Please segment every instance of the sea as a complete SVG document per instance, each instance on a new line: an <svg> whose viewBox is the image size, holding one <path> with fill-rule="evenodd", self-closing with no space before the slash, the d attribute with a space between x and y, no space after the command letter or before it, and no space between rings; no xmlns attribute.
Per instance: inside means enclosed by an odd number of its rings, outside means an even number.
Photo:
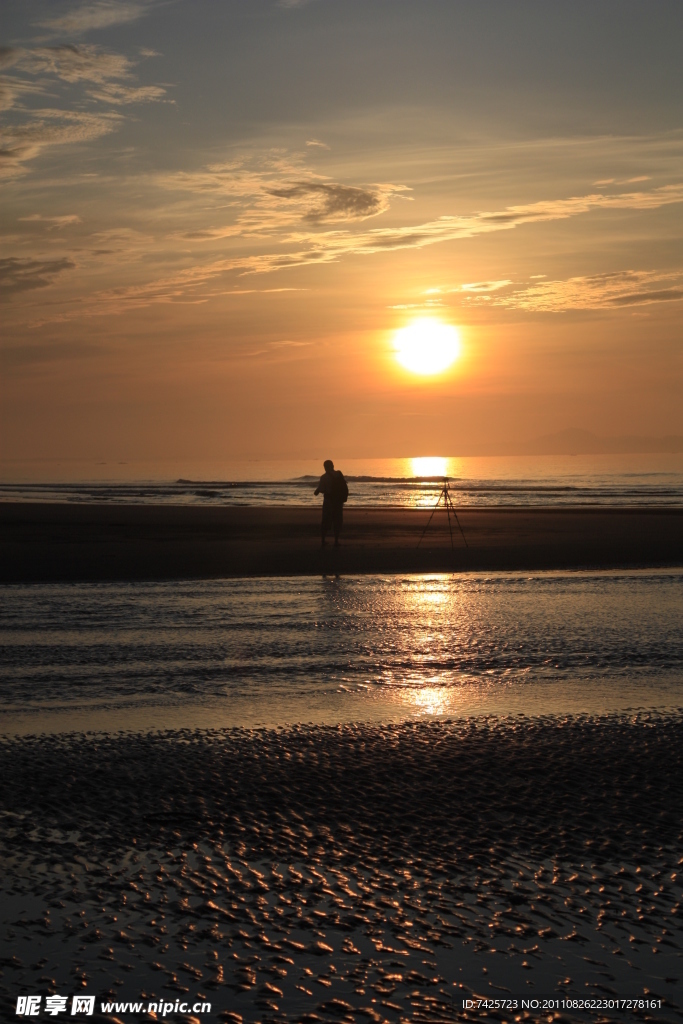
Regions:
<svg viewBox="0 0 683 1024"><path fill-rule="evenodd" d="M0 730L6 734L83 732L160 731L169 729L276 728L309 723L394 722L443 718L628 714L646 711L667 714L683 711L683 570L661 571L502 573L200 580L183 582L9 585L0 590Z"/></svg>
<svg viewBox="0 0 683 1024"><path fill-rule="evenodd" d="M17 584L0 587L0 734L18 734L231 728L282 728L304 723L391 722L436 718L673 713L683 711L683 570L498 573L198 580L150 583ZM455 502L464 506L683 505L683 455L495 459L340 460L354 504L428 507L436 501L446 476ZM235 463L220 475L170 479L6 480L0 486L0 500L193 504L311 504L318 470L314 463Z"/></svg>
<svg viewBox="0 0 683 1024"><path fill-rule="evenodd" d="M447 477L453 500L462 506L556 506L596 504L637 505L683 505L683 454L484 457L430 457L338 460L336 468L341 469L348 481L352 505L427 507L435 503ZM220 505L312 505L320 502L313 494L323 466L310 459L270 461L258 460L186 465L108 463L0 464L0 501L16 501Z"/></svg>

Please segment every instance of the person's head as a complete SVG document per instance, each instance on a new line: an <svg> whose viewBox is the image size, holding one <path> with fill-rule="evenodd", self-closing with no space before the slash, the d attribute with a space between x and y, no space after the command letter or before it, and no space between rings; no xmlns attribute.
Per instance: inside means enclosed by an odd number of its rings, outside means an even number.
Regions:
<svg viewBox="0 0 683 1024"><path fill-rule="evenodd" d="M332 461L328 459L324 461L324 468L326 472L332 472L334 469L334 465Z"/></svg>

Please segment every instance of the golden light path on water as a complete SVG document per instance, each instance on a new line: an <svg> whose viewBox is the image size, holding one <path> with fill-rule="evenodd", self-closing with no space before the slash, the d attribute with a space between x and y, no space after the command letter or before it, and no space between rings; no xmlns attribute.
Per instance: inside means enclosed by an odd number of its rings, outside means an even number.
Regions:
<svg viewBox="0 0 683 1024"><path fill-rule="evenodd" d="M681 570L613 572L473 573L393 576L215 580L138 584L16 586L2 608L0 702L5 731L23 733L180 728L278 727L303 723L387 722L448 717L606 713L644 707L669 708L683 705L683 634Z"/></svg>
<svg viewBox="0 0 683 1024"><path fill-rule="evenodd" d="M421 712L426 715L443 715L453 708L453 703L452 696L448 694L443 686L435 686L425 685L415 691L412 701L417 712Z"/></svg>
<svg viewBox="0 0 683 1024"><path fill-rule="evenodd" d="M444 716L455 712L474 697L472 684L468 686L464 679L459 682L451 664L426 676L423 671L436 668L435 662L441 660L440 653L448 648L450 624L458 620L461 631L470 632L467 607L457 599L453 600L453 594L441 575L424 575L419 587L410 588L404 595L402 611L407 620L414 623L411 641L416 669L420 670L397 682L395 695L396 704L412 717ZM413 461L429 464L425 475L434 475L445 470L446 459L431 458Z"/></svg>

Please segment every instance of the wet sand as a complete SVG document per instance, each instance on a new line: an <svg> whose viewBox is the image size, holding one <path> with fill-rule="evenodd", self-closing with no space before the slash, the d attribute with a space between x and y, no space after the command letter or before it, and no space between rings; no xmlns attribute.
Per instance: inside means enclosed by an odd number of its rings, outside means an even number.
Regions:
<svg viewBox="0 0 683 1024"><path fill-rule="evenodd" d="M464 508L457 511L468 546L454 524L453 549L445 510L439 509L418 548L431 510L398 508L346 508L341 548L321 550L319 536L320 510L300 507L224 507L0 503L0 582L67 580L148 580L335 573L377 573L683 566L683 508Z"/></svg>
<svg viewBox="0 0 683 1024"><path fill-rule="evenodd" d="M7 740L0 745L0 772L3 779L3 899L2 1002L9 1007L21 992L90 993L119 999L207 999L219 1021L382 1021L680 1019L682 894L683 718L643 715L626 717L454 722L145 735L42 737ZM463 1010L463 998L663 999L663 1007L625 1014L620 1010ZM112 1012L98 1019L127 1019Z"/></svg>

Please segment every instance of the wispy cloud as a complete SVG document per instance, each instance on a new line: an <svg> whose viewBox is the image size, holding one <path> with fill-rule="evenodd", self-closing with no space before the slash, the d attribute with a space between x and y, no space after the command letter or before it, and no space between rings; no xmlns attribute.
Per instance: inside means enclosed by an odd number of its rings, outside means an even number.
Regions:
<svg viewBox="0 0 683 1024"><path fill-rule="evenodd" d="M79 308L58 315L58 319L119 313L155 303L203 301L208 286L228 274L266 274L285 269L333 263L349 255L371 255L399 249L418 248L448 241L472 238L482 234L583 215L597 209L648 210L683 201L683 185L671 185L643 193L628 193L606 196L598 194L508 207L501 210L447 217L413 226L352 231L347 228L281 230L281 221L270 225L272 238L265 233L265 222L261 216L262 234L250 237L242 224L233 227L230 245L256 244L261 248L270 241L265 251L237 252L197 263L154 280L97 293L83 302ZM629 271L625 274L570 279L561 282L538 278L525 287L514 287L508 279L473 282L458 287L462 302L519 308L537 312L579 308L614 308L635 304L679 299L680 282L652 272ZM442 301L435 293L432 302Z"/></svg>
<svg viewBox="0 0 683 1024"><path fill-rule="evenodd" d="M302 219L309 223L319 223L329 221L363 219L374 216L386 209L386 193L369 189L335 183L302 181L295 184L269 190L271 196L285 200L302 201L308 207Z"/></svg>
<svg viewBox="0 0 683 1024"><path fill-rule="evenodd" d="M14 50L13 65L16 70L33 76L50 75L68 84L87 83L86 95L93 99L117 103L156 100L165 96L166 88L159 86L139 86L132 84L134 70L137 64L124 55L105 51L91 44L66 44L56 46ZM14 79L15 84L25 84Z"/></svg>
<svg viewBox="0 0 683 1024"><path fill-rule="evenodd" d="M392 199L411 191L405 186L393 184L354 186L334 182L305 170L301 160L275 153L266 158L213 165L196 172L182 172L158 178L162 187L199 193L212 192L229 198L235 212L228 226L199 228L185 236L196 240L254 235L277 238L289 251L250 257L251 269L267 270L304 263L335 260L348 253L370 253L421 247L535 224L573 218L599 210L652 210L683 201L683 182L664 186L647 191L599 192L457 216L446 215L432 221L397 227L378 227L363 231L342 228L310 233L291 230L298 225L324 227L328 222L364 220L386 211Z"/></svg>
<svg viewBox="0 0 683 1024"><path fill-rule="evenodd" d="M65 82L73 83L83 81L101 84L113 78L119 79L128 77L134 65L127 57L121 54L106 52L91 44L67 44L63 45L22 50L16 63L18 67L32 74L51 74Z"/></svg>
<svg viewBox="0 0 683 1024"><path fill-rule="evenodd" d="M603 179L593 182L594 185L598 187L606 187L610 185L620 185L641 183L652 179L650 175L641 175L619 180L612 178Z"/></svg>
<svg viewBox="0 0 683 1024"><path fill-rule="evenodd" d="M683 201L683 183L663 186L648 192L635 192L605 195L600 193L509 207L499 211L488 211L466 216L443 216L436 221L398 229L375 229L359 240L363 251L378 251L397 248L419 247L442 241L460 239L503 230L509 230L529 224L567 219L599 209L652 210Z"/></svg>
<svg viewBox="0 0 683 1024"><path fill-rule="evenodd" d="M3 46L0 49L0 69L12 66L16 61L21 51L17 47Z"/></svg>
<svg viewBox="0 0 683 1024"><path fill-rule="evenodd" d="M13 76L3 75L0 78L0 110L9 110L16 106L23 96L34 95L40 95L45 91L42 85Z"/></svg>
<svg viewBox="0 0 683 1024"><path fill-rule="evenodd" d="M364 231L336 229L313 233L291 232L282 240L289 250L246 256L233 263L245 272L262 273L290 267L331 262L351 254L364 255L413 248L420 248L444 242L472 238L479 235L518 228L527 225L567 219L602 209L635 210L651 210L683 201L683 184L662 186L649 192L637 192L608 195L596 194L508 207L499 211L489 211L463 216L444 216L434 221L396 228L375 228ZM400 187L390 186L394 191Z"/></svg>
<svg viewBox="0 0 683 1024"><path fill-rule="evenodd" d="M298 225L320 225L343 221L358 221L377 216L387 210L392 197L410 191L404 186L385 183L359 186L335 182L310 170L301 158L279 150L230 162L210 165L201 170L160 176L157 180L163 188L199 194L212 193L229 199L236 215L230 225L203 228L184 234L186 238L199 241L243 235L272 235Z"/></svg>
<svg viewBox="0 0 683 1024"><path fill-rule="evenodd" d="M655 303L667 301L678 301L683 299L683 289L671 289L653 290L638 292L632 292L612 298L610 304L623 306Z"/></svg>
<svg viewBox="0 0 683 1024"><path fill-rule="evenodd" d="M24 164L40 155L46 148L90 141L114 131L120 125L120 115L111 112L91 113L80 111L67 111L48 108L32 112L32 118L22 124L5 126L0 132L0 177L12 176L22 172Z"/></svg>
<svg viewBox="0 0 683 1024"><path fill-rule="evenodd" d="M159 86L134 86L109 82L100 87L89 90L90 98L106 103L117 105L152 102L162 100L166 95L166 88Z"/></svg>
<svg viewBox="0 0 683 1024"><path fill-rule="evenodd" d="M148 12L150 4L122 0L97 0L97 2L82 4L65 13L36 23L41 27L56 33L68 35L78 35L93 30L99 30L136 20Z"/></svg>
<svg viewBox="0 0 683 1024"><path fill-rule="evenodd" d="M6 301L15 295L22 292L46 287L53 283L56 277L64 271L75 267L74 262L67 258L62 258L42 260L34 259L9 258L0 260L0 301Z"/></svg>
<svg viewBox="0 0 683 1024"><path fill-rule="evenodd" d="M0 52L0 62L12 67L13 74L0 77L0 110L16 107L23 95L54 94L54 79L65 87L82 86L84 97L92 101L116 107L128 104L162 100L167 89L156 85L141 86L136 83L133 73L137 63L123 55L104 51L90 44L76 44L32 48L6 48ZM78 109L53 107L38 109L19 106L15 111L14 123L7 125L0 133L0 174L6 176L24 172L23 165L40 154L46 146L96 138L109 132L119 125L118 115L86 112Z"/></svg>
<svg viewBox="0 0 683 1024"><path fill-rule="evenodd" d="M628 270L597 275L573 277L565 280L549 280L537 281L527 287L516 288L507 295L495 297L495 304L535 312L558 312L587 309L608 309L683 300L683 270L663 271Z"/></svg>
<svg viewBox="0 0 683 1024"><path fill-rule="evenodd" d="M48 230L58 230L81 222L81 218L77 215L73 214L68 215L46 216L37 213L27 216L18 218L18 222L26 222L41 223L46 225Z"/></svg>
<svg viewBox="0 0 683 1024"><path fill-rule="evenodd" d="M512 281L508 279L486 281L466 283L461 286L460 290L464 292L479 293L489 293L498 291L512 284Z"/></svg>

